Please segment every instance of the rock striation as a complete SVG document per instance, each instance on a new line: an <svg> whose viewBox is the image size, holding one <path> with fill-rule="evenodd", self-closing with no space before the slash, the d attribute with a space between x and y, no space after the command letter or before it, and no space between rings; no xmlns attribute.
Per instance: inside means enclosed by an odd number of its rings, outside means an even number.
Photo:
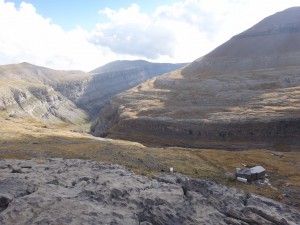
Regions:
<svg viewBox="0 0 300 225"><path fill-rule="evenodd" d="M88 111L93 118L96 118L99 114L100 110L110 102L111 98L115 95L125 91L142 83L149 79L177 69L185 66L187 64L181 63L176 64L166 63L152 63L142 60L136 60L132 61L124 60L119 60L107 64L92 71L93 76L87 85L86 90L76 102L79 107Z"/></svg>
<svg viewBox="0 0 300 225"><path fill-rule="evenodd" d="M115 97L110 105L103 109L97 121L92 128L94 135L138 141L146 144L163 145L173 145L188 147L215 147L220 145L233 146L239 143L245 146L255 145L260 147L264 147L284 144L293 145L300 145L300 80L300 7L295 7L275 14L263 20L249 29L235 36L208 54L196 60L184 68L153 79Z"/></svg>
<svg viewBox="0 0 300 225"><path fill-rule="evenodd" d="M67 80L72 81L87 79L90 75L86 73L78 71L57 71L42 67L32 65L28 63L23 63L19 64L16 64L0 66L0 107L1 111L8 114L11 116L25 117L30 116L40 119L46 122L51 122L83 123L88 117L87 113L76 106L76 104L67 98L55 88L56 84Z"/></svg>
<svg viewBox="0 0 300 225"><path fill-rule="evenodd" d="M116 61L99 68L90 73L78 71L62 71L54 70L25 63L0 66L0 110L19 116L32 116L47 122L64 122L77 124L82 123L97 116L100 109L108 103L112 96L135 86L145 81L150 78L178 68L186 64L174 64L152 63L144 61Z"/></svg>
<svg viewBox="0 0 300 225"><path fill-rule="evenodd" d="M156 176L152 179L143 176L137 175L121 166L92 161L72 159L66 160L58 158L54 159L8 160L0 160L0 224L6 225L41 224L80 224L167 225L234 224L238 225L257 224L276 224L297 225L300 220L300 213L294 209L273 200L250 194L209 181L195 179L179 174L163 174Z"/></svg>

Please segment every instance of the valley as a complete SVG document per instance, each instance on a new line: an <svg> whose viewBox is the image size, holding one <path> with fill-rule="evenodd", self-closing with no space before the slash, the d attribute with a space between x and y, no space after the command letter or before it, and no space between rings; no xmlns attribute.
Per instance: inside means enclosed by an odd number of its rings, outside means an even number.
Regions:
<svg viewBox="0 0 300 225"><path fill-rule="evenodd" d="M261 218L268 223L286 224L299 218L300 200L300 7L295 7L272 15L245 31L235 36L209 53L190 63L152 63L142 60L122 60L112 62L88 72L55 70L27 63L0 65L0 172L9 180L10 173L20 181L21 190L12 188L17 193L26 191L26 195L15 200L7 190L6 181L2 179L0 183L0 220L14 221L10 215L20 198L30 203L30 193L43 195L44 191L59 186L59 196L49 195L49 199L39 199L43 202L53 202L67 201L70 207L78 201L88 205L90 212L88 219L101 217L92 210L109 205L111 211L100 210L101 214L107 211L106 219L113 222L109 216L117 207L124 206L132 213L132 206L142 216L133 215L128 221L146 222L151 220L153 225L162 224L175 215L178 221L191 220L190 225L210 214L198 214L199 202L214 212L211 221L217 221L219 217L225 220L224 224L256 224ZM252 167L258 165L266 169L267 178L264 184L239 182L235 176L236 169ZM184 207L176 205L176 210L187 210L192 216L188 218L173 211L173 205L159 195L165 191L173 192L174 201L183 201ZM169 215L161 215L161 222L151 218L156 213L147 208L152 202L155 207L164 207L171 211ZM27 186L29 177L42 188L29 192ZM107 175L109 182L104 182L93 172L94 168ZM15 169L19 165L27 163L34 165ZM47 174L47 178L37 179L38 174ZM284 219L280 219L280 209L286 214ZM218 206L218 199L221 195L223 206ZM120 186L125 185L126 191L120 193ZM64 198L70 190L75 195ZM252 194L264 196L273 200L256 197ZM108 196L99 195L102 189ZM142 195L135 199L135 191ZM116 224L122 224L122 215L117 215L121 222ZM293 214L289 214L287 209L292 209ZM130 180L135 182L131 188ZM66 182L59 183L67 177Z"/></svg>
<svg viewBox="0 0 300 225"><path fill-rule="evenodd" d="M170 167L174 168L176 172L191 176L191 177L210 180L230 186L271 198L277 201L277 196L283 194L289 194L281 201L284 203L300 209L300 198L299 200L300 180L299 164L300 158L299 149L280 145L270 149L259 148L235 151L231 151L225 148L209 149L170 147L148 147L136 142L95 137L86 133L89 129L89 124L80 125L72 125L64 123L52 125L43 123L39 120L31 118L26 118L10 117L2 112L0 119L0 158L21 159L28 159L35 158L39 159L56 158L77 159L94 160L103 162L123 165L137 173L143 175L150 177L161 173L168 172ZM267 170L272 187L266 186L246 184L241 183L232 178L236 167L243 167L242 164L255 165L263 165ZM273 156L274 151L284 155L283 157Z"/></svg>

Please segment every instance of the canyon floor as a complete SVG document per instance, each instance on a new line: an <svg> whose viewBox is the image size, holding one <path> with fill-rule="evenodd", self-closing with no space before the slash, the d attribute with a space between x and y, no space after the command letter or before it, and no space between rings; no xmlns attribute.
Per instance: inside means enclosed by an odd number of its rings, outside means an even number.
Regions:
<svg viewBox="0 0 300 225"><path fill-rule="evenodd" d="M300 159L299 148L294 148L282 146L275 146L271 149L245 149L238 151L232 151L224 149L196 149L169 147L160 148L156 147L146 147L139 143L126 141L98 138L86 133L89 127L89 124L78 126L67 125L63 124L59 125L44 124L39 120L10 116L4 112L1 112L0 121L0 158L21 159L28 159L35 158L39 159L52 158L86 159L122 165L141 175L152 176L160 173L169 171L170 166L174 168L175 172L181 173L196 178L200 178L214 181L249 192L258 194L278 201L277 196L284 195L282 202L300 210ZM243 168L243 164L250 165L260 165L266 168L269 181L272 186L240 183L232 178L233 173L237 167Z"/></svg>

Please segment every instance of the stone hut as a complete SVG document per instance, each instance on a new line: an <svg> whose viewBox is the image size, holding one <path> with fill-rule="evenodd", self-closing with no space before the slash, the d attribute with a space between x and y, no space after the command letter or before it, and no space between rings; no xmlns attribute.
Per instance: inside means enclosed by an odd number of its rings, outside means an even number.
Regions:
<svg viewBox="0 0 300 225"><path fill-rule="evenodd" d="M257 180L264 179L265 177L265 169L261 166L256 166L254 167L245 169L241 169L237 168L236 175L236 177L240 177L246 179L247 179L248 182L256 181Z"/></svg>

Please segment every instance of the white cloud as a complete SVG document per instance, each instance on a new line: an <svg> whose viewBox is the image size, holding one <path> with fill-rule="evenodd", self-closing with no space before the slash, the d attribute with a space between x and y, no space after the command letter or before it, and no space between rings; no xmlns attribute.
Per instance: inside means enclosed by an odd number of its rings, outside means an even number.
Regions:
<svg viewBox="0 0 300 225"><path fill-rule="evenodd" d="M185 0L169 5L163 5L157 8L153 14L149 15L142 13L138 6L134 4L128 8L116 10L106 9L100 12L107 17L109 23L99 24L92 34L92 42L98 45L107 47L116 53L133 55L163 61L184 62L191 61L207 53L230 38L232 36L243 31L258 22L265 17L289 7L297 5L297 0L276 1L272 0L209 0Z"/></svg>
<svg viewBox="0 0 300 225"><path fill-rule="evenodd" d="M287 0L283 1L265 0L185 0L169 5L161 5L151 14L147 14L136 4L132 4L131 7L114 10L108 8L100 10L100 14L107 18L107 22L97 24L92 32L88 32L80 28L75 28L71 31L66 31L49 19L39 15L32 4L23 3L17 8L14 4L0 0L0 64L13 63L25 61L44 66L60 69L74 69L91 70L110 61L120 59L151 59L155 61L182 62L191 61L207 53L234 35L248 28L267 16L284 9L299 4L299 0Z"/></svg>
<svg viewBox="0 0 300 225"><path fill-rule="evenodd" d="M149 16L140 12L139 5L133 4L127 9L121 9L117 11L114 11L110 9L106 9L100 12L108 17L111 23L104 25L98 25L91 38L91 42L92 42L100 46L105 46L110 48L115 53L133 55L150 59L155 59L162 55L167 55L172 57L173 45L175 44L173 34L170 30L167 29L159 23L157 23Z"/></svg>
<svg viewBox="0 0 300 225"><path fill-rule="evenodd" d="M16 63L25 61L44 66L60 69L76 69L89 70L98 66L102 63L115 59L115 55L108 50L99 46L97 47L89 42L87 38L89 34L85 31L79 28L73 30L68 32L64 31L60 26L52 23L50 19L47 19L38 14L35 9L31 4L21 3L20 7L17 9L13 3L6 3L2 0L0 0L0 28L1 32L0 39L0 58L1 64L12 63Z"/></svg>

